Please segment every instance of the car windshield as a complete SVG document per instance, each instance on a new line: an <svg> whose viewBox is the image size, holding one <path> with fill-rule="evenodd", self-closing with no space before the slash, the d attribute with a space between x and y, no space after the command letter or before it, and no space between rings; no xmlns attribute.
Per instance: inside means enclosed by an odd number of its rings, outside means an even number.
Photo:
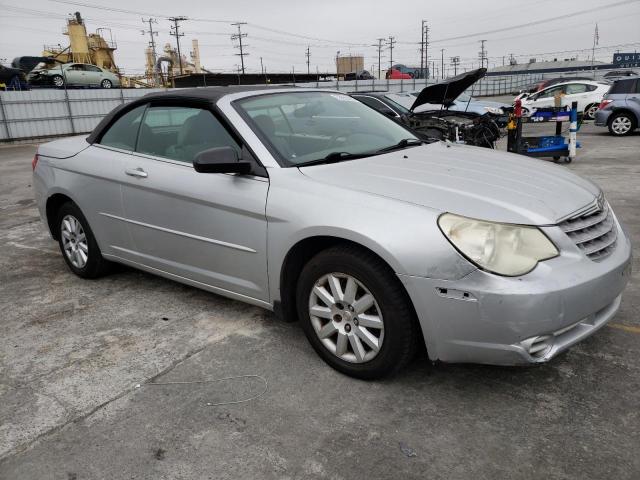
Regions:
<svg viewBox="0 0 640 480"><path fill-rule="evenodd" d="M408 130L394 121L351 97L340 93L309 91L278 93L255 96L234 102L250 125L283 166L300 166L304 164L325 163L373 155L397 148L407 148L419 144L419 140Z"/></svg>

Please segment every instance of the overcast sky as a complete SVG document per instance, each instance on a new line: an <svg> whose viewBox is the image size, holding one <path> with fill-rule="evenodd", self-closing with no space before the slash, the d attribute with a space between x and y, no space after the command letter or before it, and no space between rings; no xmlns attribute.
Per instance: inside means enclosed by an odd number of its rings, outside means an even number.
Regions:
<svg viewBox="0 0 640 480"><path fill-rule="evenodd" d="M44 44L68 44L62 32L68 12L81 11L90 33L101 27L110 28L117 43L116 62L125 73L138 74L144 72L144 51L149 39L140 32L145 26L141 21L141 16L157 18L158 45L176 42L169 34L168 16L185 16L189 18L180 25L186 35L180 39L183 52L189 52L192 38L199 39L202 64L212 71L233 71L240 62L230 36L236 29L229 24L234 21L248 22L242 26L249 55L244 59L248 72L260 72L260 56L268 71L307 71L305 51L309 45L311 71L335 71L335 52L365 55L365 68L377 70L377 48L373 46L380 37L394 36L397 43L393 52L394 63L419 64L420 23L423 18L428 21L432 43L429 48L429 58L440 63L443 47L446 66L451 56L459 56L463 65L468 68L478 64L479 39L485 39L490 65L501 65L512 52L521 63L534 56L541 60L577 56L581 59L590 58L595 26L598 22L599 38L595 59L610 61L614 51L640 51L640 0L512 0L508 1L464 0L433 1L429 0L327 0L311 1L289 0L200 0L137 0L81 1L25 0L20 2L0 0L0 58L5 63L20 55L39 55ZM384 49L382 64L388 67L389 51Z"/></svg>

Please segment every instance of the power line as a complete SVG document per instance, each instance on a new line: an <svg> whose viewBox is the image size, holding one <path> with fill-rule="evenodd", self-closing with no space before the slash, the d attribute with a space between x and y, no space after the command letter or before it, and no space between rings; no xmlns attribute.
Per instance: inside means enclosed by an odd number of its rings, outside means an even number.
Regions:
<svg viewBox="0 0 640 480"><path fill-rule="evenodd" d="M244 57L249 54L243 51L243 46L242 39L248 36L246 33L241 33L241 26L248 24L245 22L238 22L231 25L237 26L238 33L231 36L231 40L238 40L239 44L239 49L240 53L236 54L236 55L240 56L241 64L241 70L243 75L245 74Z"/></svg>
<svg viewBox="0 0 640 480"><path fill-rule="evenodd" d="M577 16L595 12L600 10L612 8L633 3L639 2L640 0L626 0L589 9L575 11L562 15L558 15L540 20L532 21L522 24L496 29L451 37L436 40L432 41L438 43L446 41L470 38L513 30L516 30L525 27L534 26Z"/></svg>
<svg viewBox="0 0 640 480"><path fill-rule="evenodd" d="M167 19L175 24L171 27L170 35L176 37L177 47L177 52L179 63L180 75L183 75L183 68L181 52L180 47L180 37L184 36L184 33L179 33L179 23L183 21L187 20L187 17L179 16L181 17L171 17Z"/></svg>

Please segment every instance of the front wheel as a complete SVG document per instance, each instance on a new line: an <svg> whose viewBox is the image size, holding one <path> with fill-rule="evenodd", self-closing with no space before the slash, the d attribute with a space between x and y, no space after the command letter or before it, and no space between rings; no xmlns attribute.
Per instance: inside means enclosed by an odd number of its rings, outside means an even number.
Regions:
<svg viewBox="0 0 640 480"><path fill-rule="evenodd" d="M599 105L597 104L592 104L586 107L584 111L584 118L588 120L594 120Z"/></svg>
<svg viewBox="0 0 640 480"><path fill-rule="evenodd" d="M112 88L112 83L111 81L107 79L103 79L101 82L101 88L103 88L107 89Z"/></svg>
<svg viewBox="0 0 640 480"><path fill-rule="evenodd" d="M345 245L333 247L316 255L302 270L297 289L297 307L304 331L310 343L323 360L338 371L357 378L372 379L390 374L405 366L414 355L420 335L411 302L403 287L391 269L374 255L358 247Z"/></svg>
<svg viewBox="0 0 640 480"><path fill-rule="evenodd" d="M109 269L111 263L103 258L89 224L81 211L75 203L70 202L63 204L58 212L57 221L57 234L59 245L65 261L72 272L83 278L96 278L105 274Z"/></svg>
<svg viewBox="0 0 640 480"><path fill-rule="evenodd" d="M64 80L64 78L60 75L54 75L51 79L52 82L54 86L59 87L63 87L65 83Z"/></svg>
<svg viewBox="0 0 640 480"><path fill-rule="evenodd" d="M621 112L612 115L609 120L608 124L608 128L610 133L615 136L623 136L630 135L636 127L635 118L632 117L631 114L625 112Z"/></svg>

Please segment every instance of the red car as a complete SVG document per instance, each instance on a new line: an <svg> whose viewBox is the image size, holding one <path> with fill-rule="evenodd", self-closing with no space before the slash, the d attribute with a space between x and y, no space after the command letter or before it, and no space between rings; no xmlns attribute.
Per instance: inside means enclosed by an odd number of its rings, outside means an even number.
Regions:
<svg viewBox="0 0 640 480"><path fill-rule="evenodd" d="M410 79L414 78L409 74L407 73L403 73L396 69L391 69L386 72L386 75L385 75L387 79Z"/></svg>

